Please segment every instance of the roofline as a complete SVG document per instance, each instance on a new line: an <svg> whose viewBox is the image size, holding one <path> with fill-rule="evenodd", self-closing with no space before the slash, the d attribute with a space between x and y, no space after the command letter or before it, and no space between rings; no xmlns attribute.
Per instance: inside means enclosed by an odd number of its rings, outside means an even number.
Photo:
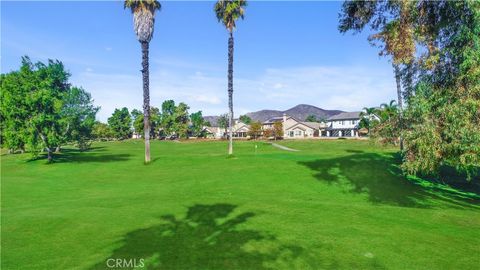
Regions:
<svg viewBox="0 0 480 270"><path fill-rule="evenodd" d="M315 129L316 129L316 128L303 123L301 122L299 122L295 124L288 128L289 129L291 129L301 124L310 128Z"/></svg>
<svg viewBox="0 0 480 270"><path fill-rule="evenodd" d="M343 118L327 119L327 121L342 120L349 120L356 119L354 120L359 119L362 117L346 117L348 118Z"/></svg>

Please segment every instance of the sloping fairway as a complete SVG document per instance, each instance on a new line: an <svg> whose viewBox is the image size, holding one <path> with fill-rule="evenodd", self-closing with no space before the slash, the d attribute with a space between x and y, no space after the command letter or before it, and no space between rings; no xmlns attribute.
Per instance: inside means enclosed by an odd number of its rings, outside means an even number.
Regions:
<svg viewBox="0 0 480 270"><path fill-rule="evenodd" d="M29 155L3 155L1 167L2 269L109 269L106 264L109 258L131 259L138 267L144 258L145 269L447 269L478 269L480 262L480 205L477 195L415 183L400 176L394 149L381 148L364 141L287 141L278 143L300 151L296 152L284 151L262 142L235 142L235 158L226 158L227 142L152 142L153 164L143 165L143 142L137 141L96 143L91 151L81 153L71 149L56 157L57 163L48 165L44 160L29 161Z"/></svg>

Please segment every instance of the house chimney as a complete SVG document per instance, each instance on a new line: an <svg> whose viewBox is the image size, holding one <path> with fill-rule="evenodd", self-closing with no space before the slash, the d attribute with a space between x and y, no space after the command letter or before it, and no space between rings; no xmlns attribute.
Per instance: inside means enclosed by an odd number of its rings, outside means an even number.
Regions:
<svg viewBox="0 0 480 270"><path fill-rule="evenodd" d="M282 123L283 133L284 139L286 136L286 123L287 117L286 113L283 113L283 119Z"/></svg>
<svg viewBox="0 0 480 270"><path fill-rule="evenodd" d="M286 113L283 113L283 125L286 121L287 117Z"/></svg>

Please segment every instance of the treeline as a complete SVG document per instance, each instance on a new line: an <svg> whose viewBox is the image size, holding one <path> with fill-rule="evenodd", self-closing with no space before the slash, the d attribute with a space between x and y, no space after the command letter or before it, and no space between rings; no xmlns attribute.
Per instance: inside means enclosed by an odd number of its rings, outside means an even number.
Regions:
<svg viewBox="0 0 480 270"><path fill-rule="evenodd" d="M201 111L189 114L189 106L181 101L177 106L173 100L167 100L162 103L161 109L154 107L150 107L150 138L155 139L175 138L186 139L190 137L205 137L204 125L209 125L204 119ZM120 109L116 109L108 119L107 123L95 122L92 133L92 138L98 140L122 140L132 138L132 136L143 137L144 131L144 115L140 110L134 109L130 112L126 107Z"/></svg>
<svg viewBox="0 0 480 270"><path fill-rule="evenodd" d="M61 62L50 60L45 64L41 62L34 63L27 57L23 57L20 70L0 75L0 110L1 144L11 152L23 151L29 151L35 156L46 150L48 159L52 161L52 152L59 151L61 146L69 143L74 144L82 150L87 149L90 145L95 118L99 108L93 105L93 101L90 94L80 87L72 86L68 80L70 76Z"/></svg>
<svg viewBox="0 0 480 270"><path fill-rule="evenodd" d="M0 76L0 122L1 134L0 141L2 148L6 148L11 153L28 151L36 156L45 151L50 162L53 157L52 153L60 151L62 146L69 144L77 147L82 151L89 148L93 140L121 140L130 138L134 135L143 138L144 118L142 111L134 109L130 113L127 108L116 109L106 123L96 122L96 115L100 107L94 105L91 95L81 87L72 86L69 82L70 75L61 62L57 60L50 60L46 63L38 62L34 63L27 57L23 57L20 69ZM204 121L201 111L189 114L189 106L181 102L177 106L173 100L168 100L163 102L160 109L155 107L150 107L150 138L174 138L205 137L204 126L210 124Z"/></svg>

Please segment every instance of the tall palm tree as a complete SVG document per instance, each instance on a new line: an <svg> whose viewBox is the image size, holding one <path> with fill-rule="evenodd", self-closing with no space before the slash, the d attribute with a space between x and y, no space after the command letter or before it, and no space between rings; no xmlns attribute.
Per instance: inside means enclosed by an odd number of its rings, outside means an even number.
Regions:
<svg viewBox="0 0 480 270"><path fill-rule="evenodd" d="M145 149L145 163L150 163L150 113L149 80L149 43L153 36L155 16L155 11L161 9L161 4L156 0L126 0L124 3L124 9L129 8L133 14L134 31L141 45L142 53L142 64L143 92L144 131Z"/></svg>
<svg viewBox="0 0 480 270"><path fill-rule="evenodd" d="M231 155L233 154L233 58L234 44L233 31L236 25L235 23L238 18L244 18L244 8L247 4L246 0L220 0L216 2L214 7L214 11L219 22L220 22L225 26L229 33L228 48L228 93L229 103L228 101L229 109L229 143L228 154Z"/></svg>

